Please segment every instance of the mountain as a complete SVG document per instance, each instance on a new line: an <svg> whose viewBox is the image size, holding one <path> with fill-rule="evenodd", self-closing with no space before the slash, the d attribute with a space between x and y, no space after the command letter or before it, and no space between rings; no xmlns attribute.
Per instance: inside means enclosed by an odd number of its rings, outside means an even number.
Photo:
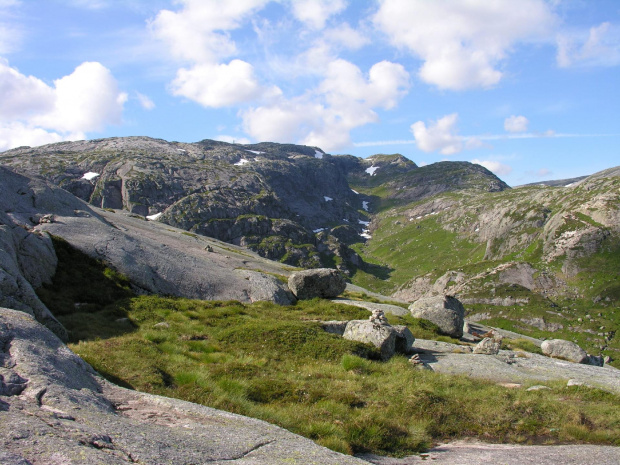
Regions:
<svg viewBox="0 0 620 465"><path fill-rule="evenodd" d="M347 177L369 185L388 185L395 176L419 173L409 181L429 186L452 165L448 162L434 172L432 167L417 168L414 163L399 155L375 156L365 160L350 156L332 156L315 147L269 143L242 145L209 140L188 144L141 137L130 137L72 142L64 142L35 148L21 147L0 154L0 162L30 176L41 176L97 207L126 210L188 231L247 247L265 257L300 267L335 266L347 271L353 267L363 267L363 261L347 246L364 240L361 235L370 219L367 206L374 199L352 192ZM454 178L446 179L442 187L432 187L430 193L456 186L468 169L478 171L481 184L503 185L493 174L476 165L458 163ZM418 197L429 192L427 187L413 190Z"/></svg>
<svg viewBox="0 0 620 465"><path fill-rule="evenodd" d="M594 352L606 354L617 360L620 356L620 342L616 333L620 320L617 308L620 291L620 168L611 168L564 187L536 185L507 189L502 185L460 190L455 169L442 172L429 186L403 183L422 170L413 170L376 187L369 187L350 178L353 188L376 198L377 212L370 225L371 240L354 248L369 265L366 270L357 270L353 277L354 283L409 301L436 294L454 294L465 304L470 318L489 320L488 324L539 337L564 338L577 341ZM431 166L436 172L442 164L436 164Z"/></svg>

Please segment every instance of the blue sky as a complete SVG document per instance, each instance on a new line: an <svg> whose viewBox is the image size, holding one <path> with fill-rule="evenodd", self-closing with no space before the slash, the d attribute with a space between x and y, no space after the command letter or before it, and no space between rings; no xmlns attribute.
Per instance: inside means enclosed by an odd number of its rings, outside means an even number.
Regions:
<svg viewBox="0 0 620 465"><path fill-rule="evenodd" d="M620 0L276 0L0 0L0 150L65 140L138 135L188 142L210 138L245 143L268 141L300 143L317 146L332 154L347 153L364 157L378 153L401 153L420 165L448 159L480 162L511 185L583 175L620 164Z"/></svg>

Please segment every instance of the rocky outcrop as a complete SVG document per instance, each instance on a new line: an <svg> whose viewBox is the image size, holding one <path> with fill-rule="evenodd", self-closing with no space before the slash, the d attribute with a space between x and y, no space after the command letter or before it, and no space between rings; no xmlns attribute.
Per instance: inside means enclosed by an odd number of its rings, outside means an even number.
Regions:
<svg viewBox="0 0 620 465"><path fill-rule="evenodd" d="M346 287L346 282L343 276L335 269L313 269L292 273L288 280L288 284L289 288L298 299L303 300L317 298L332 298L336 297L344 291Z"/></svg>
<svg viewBox="0 0 620 465"><path fill-rule="evenodd" d="M459 300L451 296L437 296L435 297L429 297L420 299L413 303L409 308L413 317L420 318L428 320L437 325L442 333L457 338L462 337L465 310Z"/></svg>
<svg viewBox="0 0 620 465"><path fill-rule="evenodd" d="M185 464L192 463L276 465L281 464L362 464L367 462L323 448L306 439L265 422L182 401L131 391L112 385L99 376L55 336L31 317L19 311L0 309L0 442L2 446L0 461L4 464L18 465L39 464L86 464L118 465L130 463L155 464L166 463Z"/></svg>
<svg viewBox="0 0 620 465"><path fill-rule="evenodd" d="M3 278L0 282L2 305L28 312L64 338L64 330L37 297L34 289L51 280L56 268L56 258L49 234L58 236L87 255L103 261L109 266L127 276L136 290L142 292L211 300L237 300L243 302L267 300L287 305L295 301L285 283L273 275L286 276L292 271L291 267L264 259L244 249L183 231L155 221L149 221L128 212L99 210L89 206L66 191L39 179L32 179L0 167L0 179L4 194L0 198L0 273Z"/></svg>
<svg viewBox="0 0 620 465"><path fill-rule="evenodd" d="M564 359L576 363L589 363L589 358L587 353L583 349L573 342L559 339L545 340L541 345L541 349L544 354L550 357Z"/></svg>

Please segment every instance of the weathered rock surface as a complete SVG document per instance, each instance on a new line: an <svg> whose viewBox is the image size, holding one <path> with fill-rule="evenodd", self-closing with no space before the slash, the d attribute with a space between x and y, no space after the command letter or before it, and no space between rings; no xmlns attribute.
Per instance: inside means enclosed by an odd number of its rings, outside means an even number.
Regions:
<svg viewBox="0 0 620 465"><path fill-rule="evenodd" d="M343 336L346 339L372 344L379 349L383 360L387 360L393 356L395 352L407 354L411 349L415 338L408 328L404 326L392 326L388 324L379 324L375 322L366 320L350 320L346 326Z"/></svg>
<svg viewBox="0 0 620 465"><path fill-rule="evenodd" d="M0 167L0 184L2 188L0 199L0 299L3 306L27 311L62 337L66 336L63 329L36 296L34 289L49 281L55 272L56 258L49 234L60 237L79 250L94 258L102 260L110 266L128 277L137 290L143 292L211 300L237 300L244 302L267 300L283 304L293 304L294 298L284 283L272 275L288 276L293 268L263 258L243 248L186 232L155 221L147 221L129 212L101 210L91 207L71 194L40 179L29 178ZM51 217L51 222L41 221L42 217Z"/></svg>
<svg viewBox="0 0 620 465"><path fill-rule="evenodd" d="M437 325L444 334L457 338L460 338L463 334L464 315L465 311L459 300L451 296L434 296L420 299L413 303L409 308L413 317L426 319Z"/></svg>
<svg viewBox="0 0 620 465"><path fill-rule="evenodd" d="M589 363L589 358L587 353L583 349L573 342L559 339L545 340L541 345L541 349L544 354L550 357L559 358L577 363Z"/></svg>
<svg viewBox="0 0 620 465"><path fill-rule="evenodd" d="M341 298L331 300L336 303L340 303L355 306L366 309L370 311L376 310L380 310L386 313L401 316L407 315L411 312L405 308L396 305L363 301L352 300L348 299Z"/></svg>
<svg viewBox="0 0 620 465"><path fill-rule="evenodd" d="M497 355L487 355L468 353L463 350L463 346L437 341L431 341L417 338L412 349L419 355L421 361L439 373L454 374L462 374L476 378L488 379L500 383L534 383L539 384L543 381L576 379L586 385L616 393L620 393L620 370L609 366L600 367L555 359L542 355L520 351L500 350Z"/></svg>
<svg viewBox="0 0 620 465"><path fill-rule="evenodd" d="M316 298L332 298L336 297L344 291L346 287L346 282L341 274L335 269L322 268L295 272L290 275L288 281L288 287L297 298L301 300Z"/></svg>
<svg viewBox="0 0 620 465"><path fill-rule="evenodd" d="M70 465L87 464L117 465L130 463L155 464L171 463L182 464L198 463L263 465L292 464L362 464L367 462L322 448L309 440L262 421L224 412L187 402L131 391L112 385L100 377L54 335L24 312L0 309L0 365L5 387L0 399L0 463L13 465L56 464ZM12 376L22 387L7 391L5 381Z"/></svg>
<svg viewBox="0 0 620 465"><path fill-rule="evenodd" d="M474 347L473 352L475 354L495 355L498 354L501 347L501 341L499 342L493 339L488 337L483 339Z"/></svg>

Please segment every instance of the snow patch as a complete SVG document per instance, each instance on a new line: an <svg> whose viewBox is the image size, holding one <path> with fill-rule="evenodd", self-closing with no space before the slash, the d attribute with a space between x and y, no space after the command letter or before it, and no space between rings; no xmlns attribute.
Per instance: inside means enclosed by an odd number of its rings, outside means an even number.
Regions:
<svg viewBox="0 0 620 465"><path fill-rule="evenodd" d="M241 166L244 165L248 163L250 163L250 161L246 159L242 158L243 159L239 159L241 160L233 165L237 166Z"/></svg>
<svg viewBox="0 0 620 465"><path fill-rule="evenodd" d="M357 190L351 189L352 192L358 195L359 195L359 192L355 191Z"/></svg>
<svg viewBox="0 0 620 465"><path fill-rule="evenodd" d="M318 233L323 231L327 229L328 228L320 228L313 230L314 233Z"/></svg>
<svg viewBox="0 0 620 465"><path fill-rule="evenodd" d="M146 219L151 221L155 221L159 219L161 217L162 213L161 212L153 215L146 216Z"/></svg>
<svg viewBox="0 0 620 465"><path fill-rule="evenodd" d="M363 230L363 232L359 235L362 237L366 239L370 239L373 237L369 234L369 230Z"/></svg>
<svg viewBox="0 0 620 465"><path fill-rule="evenodd" d="M90 181L95 178L99 176L100 176L100 174L95 172L88 172L83 175L82 179L86 179Z"/></svg>
<svg viewBox="0 0 620 465"><path fill-rule="evenodd" d="M326 196L324 196L324 198L326 202L331 201L333 201L333 198Z"/></svg>
<svg viewBox="0 0 620 465"><path fill-rule="evenodd" d="M368 212L369 211L369 207L368 206L369 202L367 201L363 201L362 204L362 208L366 211Z"/></svg>
<svg viewBox="0 0 620 465"><path fill-rule="evenodd" d="M475 232L479 232L480 230L480 228L476 228L475 231Z"/></svg>
<svg viewBox="0 0 620 465"><path fill-rule="evenodd" d="M367 226L371 223L368 221L364 221L360 219L359 221L358 219L358 223L365 226Z"/></svg>
<svg viewBox="0 0 620 465"><path fill-rule="evenodd" d="M315 150L315 158L320 159L324 158L323 157L323 153L317 150Z"/></svg>
<svg viewBox="0 0 620 465"><path fill-rule="evenodd" d="M381 167L379 167L372 166L368 168L364 171L367 173L371 176L374 176L376 171L377 170Z"/></svg>
<svg viewBox="0 0 620 465"><path fill-rule="evenodd" d="M256 151L245 149L245 151L252 153L257 155L265 153L265 152L260 151Z"/></svg>

